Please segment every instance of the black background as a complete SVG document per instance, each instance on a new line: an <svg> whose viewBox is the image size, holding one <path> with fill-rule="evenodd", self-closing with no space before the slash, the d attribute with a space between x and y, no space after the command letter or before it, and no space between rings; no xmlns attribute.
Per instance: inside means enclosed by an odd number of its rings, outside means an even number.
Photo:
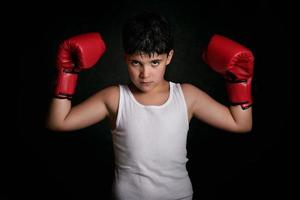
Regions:
<svg viewBox="0 0 300 200"><path fill-rule="evenodd" d="M13 53L18 66L18 119L10 130L4 132L13 136L4 151L3 188L1 199L103 199L110 199L110 191L113 174L113 161L112 142L108 123L104 121L79 131L60 133L49 131L44 126L44 121L50 99L53 82L55 75L54 61L57 46L63 39L76 34L92 31L101 32L108 49L95 67L80 74L76 93L72 104L77 104L100 89L113 84L126 83L128 78L122 50L120 32L125 19L142 10L148 9L162 13L172 22L175 34L175 55L167 71L166 78L176 82L189 82L202 89L221 102L226 104L226 95L222 78L210 70L201 60L200 52L212 33L223 34L249 47L255 55L255 71L253 87L254 104L253 111L254 125L250 134L234 134L215 129L197 120L192 119L188 139L188 170L193 184L195 199L249 199L281 197L286 198L296 195L297 182L296 151L296 119L292 115L298 114L295 109L296 77L295 63L296 57L295 31L296 13L295 6L286 1L281 3L266 1L203 1L199 2L153 1L145 1L126 0L121 2L112 1L92 3L88 2L68 3L54 2L26 3L15 8L17 19L10 23L6 32L14 37L12 41ZM18 132L12 131L17 126Z"/></svg>

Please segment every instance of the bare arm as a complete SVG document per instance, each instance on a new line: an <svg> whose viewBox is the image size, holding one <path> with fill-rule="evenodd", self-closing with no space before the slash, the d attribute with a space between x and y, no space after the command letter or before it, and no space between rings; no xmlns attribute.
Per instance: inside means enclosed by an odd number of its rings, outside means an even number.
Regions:
<svg viewBox="0 0 300 200"><path fill-rule="evenodd" d="M53 98L51 102L48 116L46 124L49 129L57 131L69 131L81 129L96 123L102 120L107 117L113 118L116 113L118 102L118 97L119 93L118 88L119 87L113 86L98 92L92 96L76 106L72 107L70 100L64 99Z"/></svg>
<svg viewBox="0 0 300 200"><path fill-rule="evenodd" d="M245 110L242 109L240 105L234 106L230 106L228 107L218 102L212 98L207 94L196 87L190 84L183 84L182 87L186 100L190 118L195 117L200 120L212 126L228 131L232 132L243 133L251 131L252 127L252 109L251 107Z"/></svg>
<svg viewBox="0 0 300 200"><path fill-rule="evenodd" d="M228 97L231 105L237 105L227 107L217 102L208 95L194 86L188 85L186 87L187 94L191 99L191 113L198 118L216 127L233 132L249 132L252 128L252 103L253 103L251 87L253 74L254 62L254 56L250 50L244 46L224 36L215 34L211 38L202 55L206 64L207 64L216 72L223 76L226 86Z"/></svg>
<svg viewBox="0 0 300 200"><path fill-rule="evenodd" d="M83 34L76 35L65 40L60 44L58 48L56 61L57 75L54 96L56 97L52 99L46 124L48 128L58 131L70 131L86 127L99 121L108 116L108 107L107 100L110 89L104 90L97 93L80 104L74 107L71 104L71 100L76 88L78 73L82 70L92 68L104 52L106 48L105 44L100 34L95 32L91 32Z"/></svg>

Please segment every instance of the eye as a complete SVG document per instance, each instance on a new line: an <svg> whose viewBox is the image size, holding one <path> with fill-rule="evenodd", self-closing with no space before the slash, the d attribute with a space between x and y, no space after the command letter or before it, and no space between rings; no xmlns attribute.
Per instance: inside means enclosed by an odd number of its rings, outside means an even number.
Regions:
<svg viewBox="0 0 300 200"><path fill-rule="evenodd" d="M139 66L141 64L137 61L133 60L132 62L131 60L131 65L135 66Z"/></svg>
<svg viewBox="0 0 300 200"><path fill-rule="evenodd" d="M160 62L161 61L155 60L151 62L152 64L152 66L159 66Z"/></svg>

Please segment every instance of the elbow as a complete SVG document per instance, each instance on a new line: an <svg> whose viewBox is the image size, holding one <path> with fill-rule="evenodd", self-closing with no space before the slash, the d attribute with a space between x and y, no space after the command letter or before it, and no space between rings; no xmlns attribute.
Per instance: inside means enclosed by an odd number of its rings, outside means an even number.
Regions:
<svg viewBox="0 0 300 200"><path fill-rule="evenodd" d="M250 123L236 123L232 125L229 129L230 132L241 134L246 134L252 131L252 122L248 122Z"/></svg>
<svg viewBox="0 0 300 200"><path fill-rule="evenodd" d="M58 123L55 123L50 120L48 120L45 122L45 126L48 130L56 132L61 132L66 131L64 127L63 129L63 126Z"/></svg>
<svg viewBox="0 0 300 200"><path fill-rule="evenodd" d="M246 134L251 132L252 130L252 124L248 124L250 125L244 126L237 128L236 132L239 133Z"/></svg>
<svg viewBox="0 0 300 200"><path fill-rule="evenodd" d="M252 128L246 128L248 129L243 129L238 133L246 134L251 132L252 130Z"/></svg>
<svg viewBox="0 0 300 200"><path fill-rule="evenodd" d="M60 128L58 126L54 125L51 123L46 122L45 126L48 130L52 131L56 131L54 132L59 131L60 131Z"/></svg>

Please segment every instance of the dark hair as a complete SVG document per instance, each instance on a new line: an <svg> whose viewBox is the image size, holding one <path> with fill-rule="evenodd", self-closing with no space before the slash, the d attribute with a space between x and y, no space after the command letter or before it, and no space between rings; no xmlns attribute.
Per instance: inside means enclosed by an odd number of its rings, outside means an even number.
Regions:
<svg viewBox="0 0 300 200"><path fill-rule="evenodd" d="M155 53L159 54L168 53L173 49L173 37L170 24L165 17L153 12L145 11L128 19L128 21L124 25L122 31L122 36L123 46L125 53L129 54L138 53L142 53L151 54Z"/></svg>

